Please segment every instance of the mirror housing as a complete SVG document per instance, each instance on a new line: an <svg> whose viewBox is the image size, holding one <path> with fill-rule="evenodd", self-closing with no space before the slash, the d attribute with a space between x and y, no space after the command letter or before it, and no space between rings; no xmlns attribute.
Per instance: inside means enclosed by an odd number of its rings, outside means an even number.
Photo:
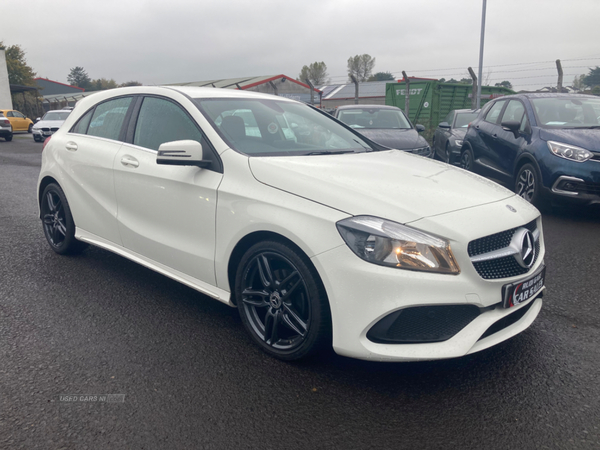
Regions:
<svg viewBox="0 0 600 450"><path fill-rule="evenodd" d="M513 134L516 140L520 135L519 136L519 131L521 124L519 121L510 120L508 121L503 121L501 124L502 129L509 132L513 133Z"/></svg>
<svg viewBox="0 0 600 450"><path fill-rule="evenodd" d="M417 124L418 125L415 125L416 130L420 133L421 132L425 131L425 127L423 125L419 124Z"/></svg>
<svg viewBox="0 0 600 450"><path fill-rule="evenodd" d="M449 123L445 122L441 122L438 126L440 128L450 129L451 127Z"/></svg>
<svg viewBox="0 0 600 450"><path fill-rule="evenodd" d="M39 122L41 119L40 117L37 117L34 122L35 123Z"/></svg>
<svg viewBox="0 0 600 450"><path fill-rule="evenodd" d="M161 165L194 166L205 168L210 166L211 162L212 161L203 159L203 150L202 146L199 142L191 140L182 140L178 141L172 141L161 144L158 150L156 162Z"/></svg>

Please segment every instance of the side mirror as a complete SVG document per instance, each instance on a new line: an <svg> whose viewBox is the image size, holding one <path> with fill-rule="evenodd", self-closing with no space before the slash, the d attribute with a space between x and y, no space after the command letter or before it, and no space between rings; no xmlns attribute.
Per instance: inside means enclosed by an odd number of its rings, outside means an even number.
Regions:
<svg viewBox="0 0 600 450"><path fill-rule="evenodd" d="M425 131L425 127L423 125L419 124L418 124L416 125L415 126L416 129L418 133L423 132Z"/></svg>
<svg viewBox="0 0 600 450"><path fill-rule="evenodd" d="M191 140L182 140L178 141L167 142L160 145L157 156L156 163L162 165L195 166L205 168L210 166L211 162L212 161L203 159L203 150L202 146L199 142Z"/></svg>
<svg viewBox="0 0 600 450"><path fill-rule="evenodd" d="M451 127L449 123L445 122L441 122L438 126L440 128L450 129Z"/></svg>
<svg viewBox="0 0 600 450"><path fill-rule="evenodd" d="M41 119L40 117L37 117L34 122L35 123L39 122Z"/></svg>
<svg viewBox="0 0 600 450"><path fill-rule="evenodd" d="M522 124L518 121L511 120L507 121L503 121L501 124L502 129L509 132L513 133L513 134L516 140L520 136L519 133L519 129L521 125Z"/></svg>

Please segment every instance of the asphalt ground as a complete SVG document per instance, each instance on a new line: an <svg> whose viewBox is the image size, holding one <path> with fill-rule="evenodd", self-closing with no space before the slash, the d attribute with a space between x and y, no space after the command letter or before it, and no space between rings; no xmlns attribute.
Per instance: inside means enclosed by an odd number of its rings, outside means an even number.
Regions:
<svg viewBox="0 0 600 450"><path fill-rule="evenodd" d="M458 359L419 363L376 363L354 360L331 354L301 363L284 363L271 358L254 346L243 330L237 311L118 256L92 246L76 258L55 255L45 242L36 206L36 184L41 158L41 146L27 134L16 134L12 142L0 141L0 448L5 449L239 449L600 449L600 271L600 213L596 210L566 209L544 214L543 222L547 251L547 291L540 316L527 331L496 347Z"/></svg>

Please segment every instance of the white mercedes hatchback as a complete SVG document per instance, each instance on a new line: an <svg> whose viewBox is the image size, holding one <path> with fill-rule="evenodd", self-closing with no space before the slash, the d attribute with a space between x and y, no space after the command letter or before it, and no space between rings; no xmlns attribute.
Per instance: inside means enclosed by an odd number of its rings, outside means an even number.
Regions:
<svg viewBox="0 0 600 450"><path fill-rule="evenodd" d="M38 189L40 216L49 246L60 255L75 252L90 244L112 251L176 280L237 309L252 340L271 355L286 360L298 359L330 345L339 354L355 358L392 361L425 360L456 357L486 349L526 329L541 311L545 276L543 235L540 214L533 206L496 184L461 169L376 144L321 111L295 101L269 95L213 88L175 87L132 87L103 91L80 100L66 121L44 146Z"/></svg>

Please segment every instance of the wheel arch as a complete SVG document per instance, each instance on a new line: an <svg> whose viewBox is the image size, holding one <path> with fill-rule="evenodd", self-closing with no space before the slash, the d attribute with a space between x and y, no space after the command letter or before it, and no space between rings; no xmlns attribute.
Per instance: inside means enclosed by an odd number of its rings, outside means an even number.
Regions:
<svg viewBox="0 0 600 450"><path fill-rule="evenodd" d="M227 266L227 272L228 282L231 294L231 302L237 306L237 299L235 293L235 279L238 266L238 263L246 251L256 243L269 240L279 242L289 246L302 258L310 269L317 276L316 281L320 286L327 297L326 289L318 271L308 256L301 247L288 238L278 233L271 231L254 231L243 237L235 246L230 254Z"/></svg>
<svg viewBox="0 0 600 450"><path fill-rule="evenodd" d="M39 182L38 195L38 209L40 216L39 218L41 219L41 207L42 195L45 189L49 184L54 183L58 185L62 190L62 188L57 180L51 176L46 176Z"/></svg>
<svg viewBox="0 0 600 450"><path fill-rule="evenodd" d="M525 164L531 164L537 172L543 187L543 182L542 178L541 170L535 158L531 154L527 153L522 153L517 159L513 171L513 183L515 182L519 171Z"/></svg>

